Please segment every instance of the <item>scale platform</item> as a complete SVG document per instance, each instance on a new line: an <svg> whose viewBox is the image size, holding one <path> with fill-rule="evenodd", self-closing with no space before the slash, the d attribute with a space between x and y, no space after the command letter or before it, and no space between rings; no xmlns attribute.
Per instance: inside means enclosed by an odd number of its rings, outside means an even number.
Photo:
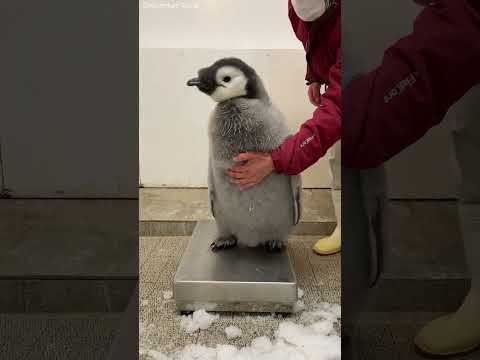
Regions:
<svg viewBox="0 0 480 360"><path fill-rule="evenodd" d="M216 224L212 221L199 221L196 226L175 274L173 289L177 310L187 312L203 309L213 311L266 312L292 312L297 299L297 283L295 274L287 250L277 253L268 253L263 247L257 248L240 248L236 247L216 252L210 251L210 245L213 241L216 233Z"/></svg>

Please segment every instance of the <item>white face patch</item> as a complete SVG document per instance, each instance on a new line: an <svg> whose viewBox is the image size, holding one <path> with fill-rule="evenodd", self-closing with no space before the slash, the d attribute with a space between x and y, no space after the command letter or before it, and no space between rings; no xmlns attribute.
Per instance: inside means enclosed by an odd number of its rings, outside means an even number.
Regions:
<svg viewBox="0 0 480 360"><path fill-rule="evenodd" d="M240 69L230 66L223 66L217 70L216 77L217 88L215 90L211 95L212 99L217 102L221 102L233 98L246 95L247 93L246 87L248 81L244 73Z"/></svg>

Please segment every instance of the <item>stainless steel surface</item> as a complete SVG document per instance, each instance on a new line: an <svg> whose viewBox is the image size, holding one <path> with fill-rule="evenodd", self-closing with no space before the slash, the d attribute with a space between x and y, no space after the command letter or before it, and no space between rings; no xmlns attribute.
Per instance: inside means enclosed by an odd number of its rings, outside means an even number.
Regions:
<svg viewBox="0 0 480 360"><path fill-rule="evenodd" d="M280 312L290 312L297 299L297 282L287 250L280 253L268 253L264 248L233 248L216 252L211 251L209 245L214 239L216 231L215 223L211 221L200 221L196 227L174 277L174 296L178 310L187 311L202 309L219 311Z"/></svg>

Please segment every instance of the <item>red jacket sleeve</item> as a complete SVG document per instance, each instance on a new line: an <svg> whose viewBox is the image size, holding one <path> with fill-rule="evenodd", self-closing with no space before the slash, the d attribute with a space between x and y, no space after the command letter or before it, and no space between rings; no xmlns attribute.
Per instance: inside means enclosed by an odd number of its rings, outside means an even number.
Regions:
<svg viewBox="0 0 480 360"><path fill-rule="evenodd" d="M304 123L296 134L288 138L276 149L271 154L275 169L277 172L289 175L295 175L299 173L316 162L341 136L341 49L337 49L337 62L330 68L329 75L328 88L321 98L321 105L315 111L312 118Z"/></svg>
<svg viewBox="0 0 480 360"><path fill-rule="evenodd" d="M425 8L415 20L413 32L386 50L381 65L369 74L353 80L345 90L343 131L342 138L342 160L344 166L360 168L376 167L419 139L432 127L441 122L449 108L472 87L480 82L480 16L465 0L444 0Z"/></svg>
<svg viewBox="0 0 480 360"><path fill-rule="evenodd" d="M303 43L306 38L308 38L308 32L304 24L301 20L295 13L291 0L288 0L288 14L294 33L298 40ZM313 74L312 70L311 70L309 65L307 63L307 69L305 77L306 83L310 83L318 81Z"/></svg>

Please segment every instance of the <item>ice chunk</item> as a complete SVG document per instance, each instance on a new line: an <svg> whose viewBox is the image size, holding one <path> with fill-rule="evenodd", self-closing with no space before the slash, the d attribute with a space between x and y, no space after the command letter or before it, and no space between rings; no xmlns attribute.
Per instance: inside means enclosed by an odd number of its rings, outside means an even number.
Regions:
<svg viewBox="0 0 480 360"><path fill-rule="evenodd" d="M300 318L300 322L307 324L310 324L319 320L324 319L333 322L339 321L337 320L341 318L341 309L340 305L334 304L325 303L321 303L312 311L303 312Z"/></svg>
<svg viewBox="0 0 480 360"><path fill-rule="evenodd" d="M229 345L217 345L216 351L217 353L217 360L232 360L238 352L237 348L235 346Z"/></svg>
<svg viewBox="0 0 480 360"><path fill-rule="evenodd" d="M295 304L293 308L293 312L296 313L298 313L304 310L305 309L305 305L303 301L302 300L298 300Z"/></svg>
<svg viewBox="0 0 480 360"><path fill-rule="evenodd" d="M272 344L269 338L265 336L263 336L261 337L255 338L252 342L252 348L260 352L267 352L271 350L272 348Z"/></svg>
<svg viewBox="0 0 480 360"><path fill-rule="evenodd" d="M164 291L163 294L163 299L168 300L172 299L173 295L173 292L171 291Z"/></svg>
<svg viewBox="0 0 480 360"><path fill-rule="evenodd" d="M228 326L225 330L226 335L228 339L232 339L234 338L241 337L242 335L242 331L240 328L233 326Z"/></svg>
<svg viewBox="0 0 480 360"><path fill-rule="evenodd" d="M140 350L140 355L147 355L145 356L149 359L156 360L171 360L171 358L161 352L153 350Z"/></svg>
<svg viewBox="0 0 480 360"><path fill-rule="evenodd" d="M186 316L182 316L182 319L180 324L181 328L185 330L186 332L190 334L200 329L204 330L208 328L213 322L219 319L219 315L217 314L215 315L207 313L204 309L201 309L196 311L191 315Z"/></svg>
<svg viewBox="0 0 480 360"><path fill-rule="evenodd" d="M303 297L304 293L304 291L300 288L298 288L298 299L301 299Z"/></svg>
<svg viewBox="0 0 480 360"><path fill-rule="evenodd" d="M332 333L334 329L334 324L332 321L326 320L321 320L310 325L310 328L317 333L323 335L328 335Z"/></svg>
<svg viewBox="0 0 480 360"><path fill-rule="evenodd" d="M217 360L217 351L215 348L211 348L203 345L198 345L194 344L192 345L187 345L185 349L179 353L175 354L174 359L183 360Z"/></svg>

